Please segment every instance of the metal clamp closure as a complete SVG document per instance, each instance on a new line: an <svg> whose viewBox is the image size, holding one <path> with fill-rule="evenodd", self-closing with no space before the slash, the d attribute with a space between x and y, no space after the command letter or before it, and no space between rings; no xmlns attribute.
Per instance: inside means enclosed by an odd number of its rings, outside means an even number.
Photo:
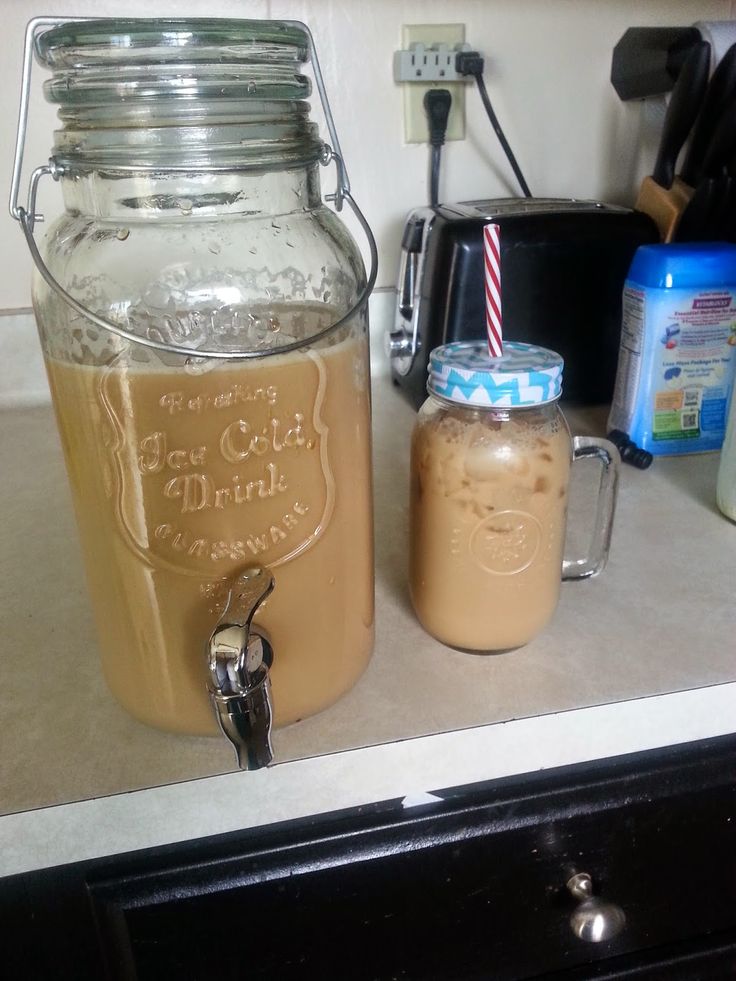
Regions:
<svg viewBox="0 0 736 981"><path fill-rule="evenodd" d="M31 81L33 62L33 52L36 36L41 29L58 26L72 19L63 17L37 17L29 21L25 34L19 111L9 205L10 215L23 224L24 214L32 230L34 222L43 220L43 216L35 214L35 189L41 176L47 172L56 176L54 162L50 161L48 167L37 168L32 174L28 198L28 212L19 204L20 186L28 121ZM83 21L91 18L80 17L73 19Z"/></svg>
<svg viewBox="0 0 736 981"><path fill-rule="evenodd" d="M35 17L28 22L25 33L19 110L9 205L10 214L15 220L22 221L23 208L19 203L21 178L28 122L33 61L33 53L37 34L42 30L59 26L70 21L85 21L93 19L89 17L48 17ZM292 20L285 23L304 32L308 42L308 51L317 90L323 110L331 144L326 146L327 158L321 160L326 166L334 158L338 163L338 187L335 194L326 196L327 200L334 201L337 212L341 210L343 199L350 197L350 183L324 82L313 36L308 26L300 21ZM34 221L41 221L43 217L32 212L31 228ZM53 160L49 163L52 173L55 166Z"/></svg>
<svg viewBox="0 0 736 981"><path fill-rule="evenodd" d="M320 163L325 167L334 161L336 165L338 179L336 193L325 195L325 199L334 204L336 211L341 211L345 198L350 199L349 182L344 162L341 156L332 149L329 144L323 143L320 158Z"/></svg>
<svg viewBox="0 0 736 981"><path fill-rule="evenodd" d="M335 194L326 196L327 200L334 201L335 207L339 213L344 198L350 198L350 183L330 106L313 36L308 26L300 21L284 21L289 25L304 31L307 36L309 53L316 87L320 98L331 143L326 149L331 154L330 159L321 162L328 164L333 157L337 161L338 175L338 187Z"/></svg>

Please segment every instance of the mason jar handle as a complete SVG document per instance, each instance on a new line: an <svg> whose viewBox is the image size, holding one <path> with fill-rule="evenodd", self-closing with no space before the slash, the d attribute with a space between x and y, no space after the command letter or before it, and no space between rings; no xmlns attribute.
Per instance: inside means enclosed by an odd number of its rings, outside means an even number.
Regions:
<svg viewBox="0 0 736 981"><path fill-rule="evenodd" d="M19 204L20 183L27 128L34 41L39 29L59 25L71 19L60 17L39 17L30 21L26 29L19 113L9 207L11 216L19 222L32 258L41 276L69 307L96 326L121 338L148 348L196 358L238 361L289 353L304 347L307 342L301 341L258 351L209 351L158 341L138 335L92 312L65 290L46 265L36 243L34 235L35 223L44 219L36 210L37 187L44 176L50 175L57 181L62 174L53 158L46 165L35 168L31 176L26 207ZM320 162L325 166L334 161L337 171L337 188L334 194L324 196L340 212L344 201L348 202L367 240L370 256L370 270L366 284L355 303L343 317L309 338L309 344L322 340L349 322L367 303L377 278L378 254L376 242L368 222L352 196L346 167L342 155L311 32L303 22L291 21L286 22L305 31L316 84L322 104L332 145L324 144ZM79 17L74 20L87 20L91 18Z"/></svg>
<svg viewBox="0 0 736 981"><path fill-rule="evenodd" d="M591 577L602 571L608 559L616 500L620 462L619 452L614 444L604 439L577 436L573 438L573 463L581 459L596 459L601 465L600 482L598 488L595 521L587 555L583 558L563 561L562 581L577 580Z"/></svg>

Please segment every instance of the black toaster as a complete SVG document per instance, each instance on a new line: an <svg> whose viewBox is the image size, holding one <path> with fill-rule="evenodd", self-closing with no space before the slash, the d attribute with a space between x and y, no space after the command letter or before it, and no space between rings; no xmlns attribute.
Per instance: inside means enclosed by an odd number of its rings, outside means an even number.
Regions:
<svg viewBox="0 0 736 981"><path fill-rule="evenodd" d="M564 358L563 400L593 405L611 400L617 367L623 283L637 246L659 241L658 231L650 216L619 206L567 199L507 198L425 207L412 211L404 228L395 316L389 339L392 376L417 408L424 401L429 351L444 343L486 337L482 227L491 220L500 226L503 338L529 342L553 349Z"/></svg>

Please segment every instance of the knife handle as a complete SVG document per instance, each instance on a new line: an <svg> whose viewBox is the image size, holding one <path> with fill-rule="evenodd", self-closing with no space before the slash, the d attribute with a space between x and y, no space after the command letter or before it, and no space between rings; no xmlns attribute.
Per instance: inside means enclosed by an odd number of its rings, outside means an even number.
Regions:
<svg viewBox="0 0 736 981"><path fill-rule="evenodd" d="M719 120L705 151L703 160L699 175L699 181L709 178L715 178L723 176L733 156L736 152L736 101L732 101L722 114Z"/></svg>
<svg viewBox="0 0 736 981"><path fill-rule="evenodd" d="M657 184L667 189L671 187L674 180L677 158L695 120L703 100L708 81L710 61L710 44L704 40L694 45L684 62L680 73L672 90L670 101L666 111L659 148L652 175Z"/></svg>
<svg viewBox="0 0 736 981"><path fill-rule="evenodd" d="M695 124L680 176L686 184L695 187L703 175L703 163L718 122L730 102L736 101L736 42L726 52L716 68L707 89L700 113Z"/></svg>

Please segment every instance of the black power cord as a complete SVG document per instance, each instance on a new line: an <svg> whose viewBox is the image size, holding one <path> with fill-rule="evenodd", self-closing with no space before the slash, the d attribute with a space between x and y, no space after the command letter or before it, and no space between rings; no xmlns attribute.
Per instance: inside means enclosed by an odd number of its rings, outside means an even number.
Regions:
<svg viewBox="0 0 736 981"><path fill-rule="evenodd" d="M430 203L434 208L439 202L439 180L441 156L441 149L444 143L452 100L450 92L446 89L430 89L425 94L423 102L428 121L429 131L429 142L431 149L430 176Z"/></svg>
<svg viewBox="0 0 736 981"><path fill-rule="evenodd" d="M508 142L498 121L487 91L483 77L484 61L483 57L476 51L461 51L456 54L456 70L459 75L470 76L474 77L486 112L496 135L517 179L525 197L532 197L532 194Z"/></svg>

